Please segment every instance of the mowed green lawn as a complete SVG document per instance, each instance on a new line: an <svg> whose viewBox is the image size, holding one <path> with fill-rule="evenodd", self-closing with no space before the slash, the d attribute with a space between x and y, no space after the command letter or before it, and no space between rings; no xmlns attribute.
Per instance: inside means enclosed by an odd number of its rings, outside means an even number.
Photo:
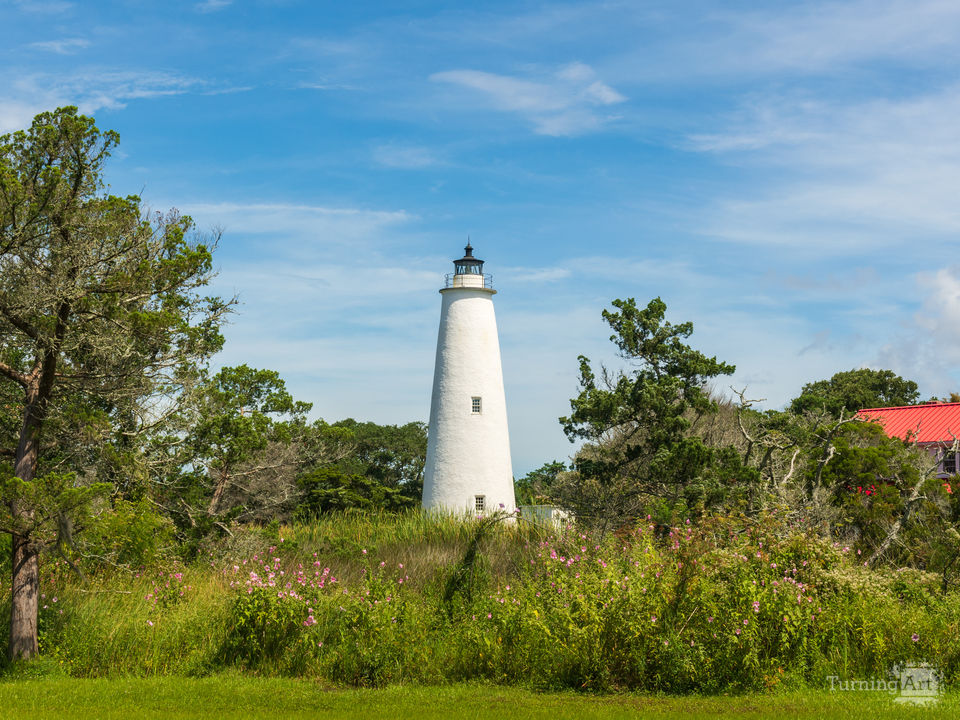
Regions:
<svg viewBox="0 0 960 720"><path fill-rule="evenodd" d="M170 677L145 679L28 679L0 681L0 717L33 720L45 718L124 718L348 718L409 718L417 720L436 718L469 718L501 720L584 718L788 718L955 718L960 716L960 695L945 695L937 704L919 707L895 704L889 696L876 693L813 691L781 694L710 697L664 697L634 694L596 696L570 693L538 693L516 688L469 685L442 687L394 687L378 690L331 689L305 680L245 677L236 673L200 679Z"/></svg>

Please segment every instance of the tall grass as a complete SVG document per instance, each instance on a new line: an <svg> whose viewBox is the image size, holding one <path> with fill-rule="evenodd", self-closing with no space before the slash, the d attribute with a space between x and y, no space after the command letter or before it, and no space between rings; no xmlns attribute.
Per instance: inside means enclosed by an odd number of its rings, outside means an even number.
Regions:
<svg viewBox="0 0 960 720"><path fill-rule="evenodd" d="M270 539L259 530L243 530L187 567L173 563L132 574L101 571L82 583L56 562L45 564L41 650L53 668L73 676L201 674L230 667L262 674L323 678L342 685L377 686L395 682L436 683L470 680L544 688L610 689L632 688L671 692L711 692L825 684L825 677L884 678L894 665L925 660L939 666L950 684L959 679L960 649L955 642L960 622L960 595L938 593L937 579L918 572L869 571L847 550L801 534L772 516L757 524L720 518L659 533L645 525L600 540L572 528L549 530L518 522L468 521L413 512L399 516L343 514L278 529Z"/></svg>

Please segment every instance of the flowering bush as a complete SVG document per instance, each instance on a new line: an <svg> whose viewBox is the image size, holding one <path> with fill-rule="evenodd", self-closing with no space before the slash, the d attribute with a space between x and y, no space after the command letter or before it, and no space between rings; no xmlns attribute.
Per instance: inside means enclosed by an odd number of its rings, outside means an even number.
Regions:
<svg viewBox="0 0 960 720"><path fill-rule="evenodd" d="M402 563L391 566L360 550L360 579L342 584L325 568L285 570L281 557L272 556L233 581L236 596L231 613L230 658L250 668L287 673L309 672L352 685L377 685L394 681L472 680L587 689L634 688L674 692L711 692L820 681L844 663L843 672L885 672L894 663L926 658L936 650L942 666L954 667L946 630L932 631L925 615L928 578L906 572L895 578L861 567L852 551L797 533L773 517L752 525L719 520L667 529L661 538L652 523L600 540L572 529L518 546L516 573L502 577L484 576L483 586L451 606L442 600L443 575L410 590L411 579Z"/></svg>
<svg viewBox="0 0 960 720"><path fill-rule="evenodd" d="M322 547L279 541L265 552L225 562L210 559L185 568L174 566L135 579L78 588L70 574L50 575L59 602L43 610L44 652L68 659L72 674L202 672L236 666L261 673L312 676L350 685L477 680L538 687L601 690L631 688L665 692L708 692L823 683L826 676L883 676L894 664L925 660L938 666L953 683L960 672L960 652L954 640L960 621L960 595L940 591L937 578L917 571L890 572L867 569L854 548L818 541L773 515L755 520L715 518L671 528L648 523L600 539L572 528L534 532L504 525L445 538L432 529L426 541L402 538L403 556L389 552L384 533L375 546L355 535L332 554ZM476 552L471 590L449 595L450 577L462 577L466 553Z"/></svg>

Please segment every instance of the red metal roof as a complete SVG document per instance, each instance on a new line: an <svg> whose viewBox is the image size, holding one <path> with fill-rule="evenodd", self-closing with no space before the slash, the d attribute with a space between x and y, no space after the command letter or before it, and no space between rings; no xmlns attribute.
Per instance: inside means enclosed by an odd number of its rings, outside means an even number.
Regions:
<svg viewBox="0 0 960 720"><path fill-rule="evenodd" d="M921 443L944 442L953 442L955 437L960 437L960 403L929 403L924 405L863 409L859 411L858 416L867 420L876 420L880 422L888 436L906 439L909 434L914 442Z"/></svg>

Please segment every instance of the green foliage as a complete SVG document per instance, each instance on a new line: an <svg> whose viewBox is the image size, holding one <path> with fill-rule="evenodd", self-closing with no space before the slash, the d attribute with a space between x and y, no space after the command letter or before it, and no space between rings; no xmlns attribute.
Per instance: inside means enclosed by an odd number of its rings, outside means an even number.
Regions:
<svg viewBox="0 0 960 720"><path fill-rule="evenodd" d="M302 419L312 406L311 403L295 402L276 371L253 369L244 364L236 367L225 367L201 386L196 403L196 420L186 444L189 448L194 462L203 463L210 473L229 476L235 467L266 448L272 438L289 439L289 427L277 423L276 419L285 416Z"/></svg>
<svg viewBox="0 0 960 720"><path fill-rule="evenodd" d="M351 509L395 511L416 506L420 503L426 448L426 425L415 421L402 426L384 425L348 419L331 424L320 421L307 428L304 434L305 468L297 478L298 498L297 512L301 516L313 516L319 513Z"/></svg>
<svg viewBox="0 0 960 720"><path fill-rule="evenodd" d="M41 649L43 656L56 662L65 674L89 677L114 676L118 674L139 676L207 674L216 664L215 654L225 635L230 598L225 596L219 579L208 571L190 572L175 566L134 575L125 570L113 575L101 570L81 585L72 573L59 571L63 567L51 562L45 569L54 571L47 577L40 607Z"/></svg>
<svg viewBox="0 0 960 720"><path fill-rule="evenodd" d="M702 523L659 529L650 524L601 539L582 530L532 536L516 525L490 523L476 557L486 570L474 577L473 593L457 593L453 604L444 600L454 559L463 557L480 526L411 513L374 522L359 516L330 516L312 525L281 529L285 542L251 553L143 575L99 575L94 585L81 586L69 572L53 571L43 611L44 652L67 673L80 676L203 673L236 666L260 674L294 675L359 686L470 681L585 690L638 689L656 692L714 693L799 685L822 688L826 676L884 677L895 663L925 659L943 669L949 684L960 680L960 657L953 638L960 618L960 594L941 593L936 575L866 569L855 551L804 534L779 516L705 518Z"/></svg>
<svg viewBox="0 0 960 720"><path fill-rule="evenodd" d="M101 464L99 449L111 441L123 451L157 422L157 407L175 405L201 362L223 346L219 328L230 303L199 294L212 275L212 245L196 236L191 219L175 212L146 214L136 196L118 197L104 193L103 167L119 138L113 131L102 132L73 106L39 114L28 129L0 136L0 386L0 451L13 457L12 478L3 477L4 529L14 534L13 552L21 558L14 565L10 656L26 658L36 654L37 640L34 625L38 587L36 555L47 543L62 540L73 513L104 488L97 480L116 473L118 463Z"/></svg>
<svg viewBox="0 0 960 720"><path fill-rule="evenodd" d="M914 381L906 380L889 370L875 370L863 368L837 373L828 380L822 380L804 385L800 395L791 401L790 411L798 414L806 411L825 412L838 417L842 411L848 414L867 408L899 406L916 404L919 399L918 385Z"/></svg>
<svg viewBox="0 0 960 720"><path fill-rule="evenodd" d="M537 469L531 471L521 479L515 481L515 492L517 505L549 504L556 495L557 490L558 476L567 471L566 465L559 461L546 462Z"/></svg>
<svg viewBox="0 0 960 720"><path fill-rule="evenodd" d="M305 416L312 405L294 400L277 372L241 366L225 367L211 377L201 372L198 382L183 402L175 422L153 437L149 452L158 470L156 495L176 521L184 537L196 542L214 529L222 531L226 522L234 519L268 521L272 516L289 512L294 504L294 480L305 452Z"/></svg>
<svg viewBox="0 0 960 720"><path fill-rule="evenodd" d="M515 519L515 514L502 510L487 516L478 517L473 534L463 556L450 573L446 581L441 599L442 607L451 618L456 614L458 601L469 606L474 599L474 594L483 572L483 558L482 551L484 542L499 523Z"/></svg>
<svg viewBox="0 0 960 720"><path fill-rule="evenodd" d="M109 485L102 483L86 485L78 483L74 473L49 473L28 482L4 472L0 469L0 506L0 532L30 537L41 547L59 542L70 542L70 538L64 538L62 533L71 531L73 527L85 524L90 513L90 505L95 498L103 496L110 490ZM32 513L28 515L14 512L15 502L31 507Z"/></svg>
<svg viewBox="0 0 960 720"><path fill-rule="evenodd" d="M751 481L755 473L736 467L716 475L717 451L689 432L692 417L715 412L718 408L704 387L712 378L733 373L735 368L689 347L683 342L692 332L692 323L672 324L665 320L666 305L657 297L641 310L632 299L612 301L617 312L603 311L603 317L614 331L611 339L633 369L610 374L605 368L599 381L586 357L580 356L581 393L571 401L572 414L559 419L569 440L586 439L590 443L574 460L576 475L563 500L581 520L604 526L618 526L643 514L651 502L663 503L670 511L679 508L701 509L724 495L732 480ZM736 455L725 456L724 464L735 463Z"/></svg>
<svg viewBox="0 0 960 720"><path fill-rule="evenodd" d="M230 632L222 651L226 661L251 668L274 665L283 659L285 654L304 649L290 644L291 637L300 636L299 629L309 616L307 599L299 595L292 597L276 589L276 584L272 585L251 587L249 592L244 592L237 595L230 612Z"/></svg>
<svg viewBox="0 0 960 720"><path fill-rule="evenodd" d="M347 474L337 467L321 467L301 476L297 481L302 493L298 511L307 516L315 516L324 513L353 509L394 511L415 506L416 501L402 493L400 489L382 484L367 476L355 473Z"/></svg>
<svg viewBox="0 0 960 720"><path fill-rule="evenodd" d="M103 563L115 566L123 566L134 570L143 567L154 568L175 554L175 530L172 520L158 512L157 508L145 498L134 502L117 498L111 507L105 508L92 519L79 541L84 554L92 558L95 564Z"/></svg>
<svg viewBox="0 0 960 720"><path fill-rule="evenodd" d="M387 487L402 489L405 495L419 499L421 493L427 440L426 425L420 422L412 422L401 426L384 425L347 419L333 424L332 428L339 428L349 431L354 446L349 456L337 464L345 471L363 474L371 480Z"/></svg>

